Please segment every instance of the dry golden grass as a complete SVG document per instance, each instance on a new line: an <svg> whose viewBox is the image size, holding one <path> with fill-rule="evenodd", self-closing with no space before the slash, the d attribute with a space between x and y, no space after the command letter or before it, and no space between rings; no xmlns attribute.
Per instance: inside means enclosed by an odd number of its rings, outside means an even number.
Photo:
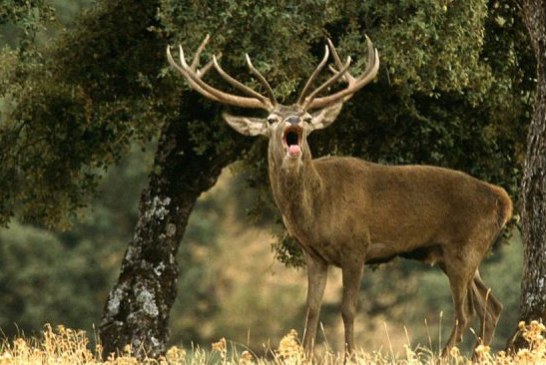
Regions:
<svg viewBox="0 0 546 365"><path fill-rule="evenodd" d="M41 339L19 337L12 341L4 340L0 345L0 365L47 364L71 365L90 364L128 365L132 364L185 365L211 364L234 365L255 365L283 364L294 365L314 363L328 365L343 364L343 355L327 352L318 359L311 362L306 359L298 338L297 332L293 330L281 339L277 349L271 350L267 358L259 358L248 351L241 351L229 348L227 341L223 338L212 345L210 350L195 348L186 350L178 347L171 347L165 356L158 359L145 359L140 361L130 355L131 349L126 348L124 353L116 356L112 355L106 359L100 357L100 345L93 349L85 332L68 329L62 326L53 329L50 325L46 325ZM528 349L521 350L512 357L503 352L491 353L488 346L480 346L477 350L477 363L485 365L546 364L546 340L544 336L546 328L542 323L534 321L529 324L520 323L520 329L530 345ZM431 351L421 349L417 350L407 347L405 357L399 358L379 352L368 353L361 351L356 353L350 362L357 364L405 364L409 365L424 364L472 364L471 360L463 356L457 348L452 349L449 358L441 360Z"/></svg>

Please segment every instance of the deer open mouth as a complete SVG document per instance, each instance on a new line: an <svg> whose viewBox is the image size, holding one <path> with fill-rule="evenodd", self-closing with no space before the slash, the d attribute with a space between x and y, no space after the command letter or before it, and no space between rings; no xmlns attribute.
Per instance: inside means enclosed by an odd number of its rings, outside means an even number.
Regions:
<svg viewBox="0 0 546 365"><path fill-rule="evenodd" d="M285 129L283 133L283 143L286 149L289 156L294 157L299 157L301 154L301 143L303 131L302 127L294 126L290 126Z"/></svg>

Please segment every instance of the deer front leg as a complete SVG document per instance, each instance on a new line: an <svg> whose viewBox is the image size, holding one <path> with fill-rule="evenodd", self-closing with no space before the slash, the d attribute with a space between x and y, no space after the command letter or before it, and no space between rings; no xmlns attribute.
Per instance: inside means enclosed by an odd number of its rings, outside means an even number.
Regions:
<svg viewBox="0 0 546 365"><path fill-rule="evenodd" d="M341 313L344 325L345 333L345 338L346 354L351 355L354 351L355 347L354 340L354 320L356 313L356 306L363 270L364 264L358 260L354 259L342 266L342 271L343 293L341 307Z"/></svg>
<svg viewBox="0 0 546 365"><path fill-rule="evenodd" d="M321 306L325 287L327 280L327 273L328 265L322 261L313 258L306 254L306 258L308 278L307 306L307 310L304 334L304 339L303 343L306 354L308 358L312 357L313 353Z"/></svg>

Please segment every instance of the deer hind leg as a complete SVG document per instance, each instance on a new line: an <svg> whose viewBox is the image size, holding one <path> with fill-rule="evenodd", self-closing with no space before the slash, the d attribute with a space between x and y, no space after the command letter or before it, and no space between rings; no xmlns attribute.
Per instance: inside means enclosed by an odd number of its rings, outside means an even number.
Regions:
<svg viewBox="0 0 546 365"><path fill-rule="evenodd" d="M327 279L327 272L328 266L324 262L314 259L308 255L306 256L308 279L307 304L307 310L304 334L304 339L303 343L306 354L308 358L312 358L316 335L319 319L322 300Z"/></svg>
<svg viewBox="0 0 546 365"><path fill-rule="evenodd" d="M478 270L476 270L472 283L472 291L475 298L474 302L476 310L480 319L481 327L479 334L480 338L476 343L475 348L480 344L488 345L491 343L503 306L492 294L489 288L482 281Z"/></svg>
<svg viewBox="0 0 546 365"><path fill-rule="evenodd" d="M475 268L468 268L467 263L462 260L452 260L447 266L444 262L441 267L448 277L452 294L454 317L454 325L450 336L442 352L443 357L447 356L452 347L456 346L462 341L464 332L466 331L476 314L474 307L475 303L475 299L470 290L470 286Z"/></svg>

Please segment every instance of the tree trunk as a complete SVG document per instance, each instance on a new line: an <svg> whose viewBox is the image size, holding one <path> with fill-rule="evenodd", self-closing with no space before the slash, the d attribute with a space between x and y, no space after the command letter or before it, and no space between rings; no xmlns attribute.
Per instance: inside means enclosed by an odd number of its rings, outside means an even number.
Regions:
<svg viewBox="0 0 546 365"><path fill-rule="evenodd" d="M156 76L167 66L165 51L168 40L165 33L153 31L161 26L156 19L160 0L105 0L98 3L99 7L83 16L78 25L77 32L68 35L59 48L57 57L67 71L63 77L80 81L80 86L93 100L92 105L107 105L118 100L142 100L144 112L151 107L155 113L167 113L177 106L180 117L175 116L176 110L165 118L147 188L142 192L139 207L139 219L132 239L125 253L119 277L106 302L99 330L104 355L122 351L129 345L133 354L141 358L145 356L156 357L164 353L169 336L168 323L170 311L176 296L177 280L179 271L176 256L191 212L198 197L214 185L222 169L241 155L239 151L250 145L251 140L236 136L225 124L212 125L219 109L204 107L201 97L192 92L185 93L181 99L178 95L161 95L176 89ZM202 131L190 130L189 122L200 122L206 126ZM141 78L152 82L152 92L137 81ZM122 107L121 118L129 119ZM136 115L142 118L143 110L137 110ZM156 97L158 102L148 102ZM111 116L113 124L117 116ZM143 119L143 123L155 123ZM67 52L76 48L78 52ZM194 133L200 133L197 139Z"/></svg>
<svg viewBox="0 0 546 365"><path fill-rule="evenodd" d="M522 236L524 247L524 264L520 305L520 320L528 323L533 320L541 320L546 324L546 77L546 6L543 0L524 0L522 6L522 16L529 32L537 63L537 86L535 110L529 129L527 139L527 150L522 183L521 200ZM509 341L508 346L512 351L529 346L518 330L513 337Z"/></svg>
<svg viewBox="0 0 546 365"><path fill-rule="evenodd" d="M211 157L211 153L199 155L195 153L196 143L189 136L187 121L174 121L165 125L157 148L153 170L150 176L148 186L141 195L139 217L134 236L126 251L118 281L111 291L105 307L100 327L100 337L105 357L112 352L118 352L130 345L132 353L141 359L143 356L156 357L164 353L169 336L168 325L169 314L177 293L178 264L176 257L190 214L198 197L214 185L223 167L236 159L239 150L249 145L242 137L230 145L230 150ZM186 101L186 108L196 109L196 102ZM214 150L214 141L211 136L210 144ZM197 109L201 108L197 102Z"/></svg>

